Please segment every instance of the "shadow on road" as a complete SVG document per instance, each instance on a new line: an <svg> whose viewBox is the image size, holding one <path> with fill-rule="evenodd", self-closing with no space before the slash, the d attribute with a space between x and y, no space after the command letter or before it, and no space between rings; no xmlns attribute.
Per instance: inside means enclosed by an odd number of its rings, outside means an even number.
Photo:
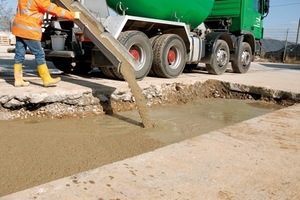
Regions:
<svg viewBox="0 0 300 200"><path fill-rule="evenodd" d="M117 88L94 82L90 79L108 79L98 70L93 70L91 74L79 76L75 76L63 73L54 66L52 62L47 62L51 76L55 77L60 76L63 82L75 84L73 88L71 86L70 90L76 90L76 85L92 89L91 90L92 95L100 100L100 104L102 107L105 114L110 115L120 120L125 121L132 124L141 126L140 122L130 119L124 118L124 117L113 112L112 104L111 100L111 96ZM13 54L9 57L0 57L0 78L4 80L8 85L13 85L14 81L13 74L13 63L14 65ZM23 72L24 79L26 80L26 77L30 77L31 80L33 76L34 77L38 77L35 60L31 58L25 60L23 64L24 65ZM29 80L31 84L43 88L43 85L34 81ZM40 92L35 87L31 92ZM58 86L54 86L59 91L59 83Z"/></svg>
<svg viewBox="0 0 300 200"><path fill-rule="evenodd" d="M300 65L295 64L295 65L290 64L278 63L260 63L260 65L262 65L266 67L280 69L285 69L296 70L300 70Z"/></svg>
<svg viewBox="0 0 300 200"><path fill-rule="evenodd" d="M122 121L125 121L134 125L142 126L143 124L140 122L122 116L115 113L114 113L112 105L111 95L113 94L116 89L117 88L97 83L90 81L86 80L89 78L94 78L101 79L105 78L102 73L98 72L96 73L92 73L89 75L79 76L83 78L79 79L67 74L65 74L61 76L62 80L63 81L77 85L83 86L92 89L92 93L94 97L98 98L105 114L109 115ZM100 96L104 96L103 95L108 99L105 101L102 100Z"/></svg>

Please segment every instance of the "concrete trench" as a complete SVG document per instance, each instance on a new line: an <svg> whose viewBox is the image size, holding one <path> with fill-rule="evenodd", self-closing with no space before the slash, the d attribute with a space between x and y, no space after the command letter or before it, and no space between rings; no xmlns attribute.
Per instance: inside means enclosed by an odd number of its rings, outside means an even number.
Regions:
<svg viewBox="0 0 300 200"><path fill-rule="evenodd" d="M95 115L108 114L136 109L134 97L129 89L121 90L110 93L112 91L103 91L101 88L90 91L82 91L78 90L68 91L57 91L53 93L12 93L0 96L0 119L26 118L30 116L55 117L81 117ZM148 87L142 88L142 92L146 99L148 107L156 106L160 106L168 104L176 104L187 103L197 99L206 98L246 99L258 100L262 100L282 105L290 105L300 102L300 94L298 93L277 90L266 88L233 83L216 80L209 80L202 82L196 82L191 84L177 83L157 85L151 85Z"/></svg>

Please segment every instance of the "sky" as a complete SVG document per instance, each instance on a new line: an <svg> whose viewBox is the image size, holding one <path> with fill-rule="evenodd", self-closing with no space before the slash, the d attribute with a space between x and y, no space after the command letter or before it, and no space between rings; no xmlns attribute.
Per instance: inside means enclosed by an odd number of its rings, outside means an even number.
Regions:
<svg viewBox="0 0 300 200"><path fill-rule="evenodd" d="M264 19L264 24L265 32L264 37L267 38L271 38L275 39L286 40L286 36L288 35L288 40L292 42L296 42L296 38L300 16L300 0L270 0L270 12L268 16ZM300 43L300 39L298 39L298 43Z"/></svg>
<svg viewBox="0 0 300 200"><path fill-rule="evenodd" d="M300 0L270 0L270 12L268 16L264 20L264 25L265 31L264 38L270 38L282 40L286 40L286 36L290 42L296 42L296 38L300 16ZM17 4L17 0L7 0L8 4L13 8L15 8ZM300 44L300 37L298 40Z"/></svg>

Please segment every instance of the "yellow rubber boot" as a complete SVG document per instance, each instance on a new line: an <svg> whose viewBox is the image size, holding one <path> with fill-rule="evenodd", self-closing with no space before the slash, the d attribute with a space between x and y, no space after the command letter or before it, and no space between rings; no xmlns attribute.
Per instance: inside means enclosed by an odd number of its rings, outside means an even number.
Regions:
<svg viewBox="0 0 300 200"><path fill-rule="evenodd" d="M30 83L23 80L23 75L22 66L23 68L22 64L14 64L14 77L15 81L14 82L14 86L17 87L28 86Z"/></svg>
<svg viewBox="0 0 300 200"><path fill-rule="evenodd" d="M46 64L42 64L37 67L38 71L39 74L42 79L43 83L44 86L46 87L54 85L58 83L61 79L60 77L54 78L53 78L50 76L48 68Z"/></svg>

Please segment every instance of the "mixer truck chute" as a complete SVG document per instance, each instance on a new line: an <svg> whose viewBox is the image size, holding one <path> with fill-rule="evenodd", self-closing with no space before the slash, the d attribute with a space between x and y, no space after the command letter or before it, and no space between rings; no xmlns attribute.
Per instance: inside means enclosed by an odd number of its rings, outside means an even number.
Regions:
<svg viewBox="0 0 300 200"><path fill-rule="evenodd" d="M143 0L82 0L75 2L83 7L85 17L92 19L94 26L117 40L131 55L137 63L134 67L136 78L141 79L149 74L161 77L174 78L181 74L185 67L197 66L200 62L205 63L209 74L224 74L230 61L233 71L237 73L247 73L254 56L260 52L260 40L263 36L263 18L267 15L269 8L269 0L188 0L175 2L171 0L161 0L156 2ZM54 18L45 21L45 29L42 40L46 55L46 59L52 61L58 69L67 72L85 73L94 68L98 68L107 76L113 78L124 79L119 70L120 61L114 57L114 52L97 40L97 36L85 31L84 24L76 25L72 22ZM64 48L60 50L53 50L51 39L53 34L62 35L66 38ZM72 10L73 0L54 0L57 4Z"/></svg>

